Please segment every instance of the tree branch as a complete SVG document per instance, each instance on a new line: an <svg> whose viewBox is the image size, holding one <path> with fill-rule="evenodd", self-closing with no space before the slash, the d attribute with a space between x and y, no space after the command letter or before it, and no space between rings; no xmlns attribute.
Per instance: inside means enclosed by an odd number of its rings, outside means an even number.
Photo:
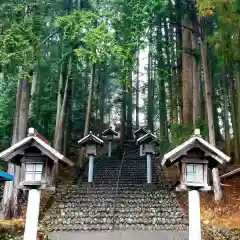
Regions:
<svg viewBox="0 0 240 240"><path fill-rule="evenodd" d="M50 33L43 41L38 44L35 48L36 49L46 42L48 40L57 33L60 29L61 28L57 28L54 32Z"/></svg>
<svg viewBox="0 0 240 240"><path fill-rule="evenodd" d="M179 26L186 29L192 31L190 32L195 33L200 34L197 32L193 29L181 24L177 23L178 22L169 21L169 23L174 25Z"/></svg>

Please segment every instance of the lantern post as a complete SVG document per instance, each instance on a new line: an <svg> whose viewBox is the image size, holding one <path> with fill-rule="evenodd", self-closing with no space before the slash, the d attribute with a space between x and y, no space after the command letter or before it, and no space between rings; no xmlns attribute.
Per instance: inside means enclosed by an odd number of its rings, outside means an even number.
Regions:
<svg viewBox="0 0 240 240"><path fill-rule="evenodd" d="M102 135L106 137L108 141L108 157L111 157L112 149L112 142L114 138L114 136L117 136L118 135L117 132L116 132L111 128L113 127L109 127L109 128L105 130L102 134Z"/></svg>
<svg viewBox="0 0 240 240"><path fill-rule="evenodd" d="M97 151L97 146L101 146L103 145L103 141L99 138L96 136L90 131L88 135L78 141L78 142L81 146L86 148L86 154L88 155L89 159L88 179L88 183L93 183L93 178L94 160L95 155L96 157Z"/></svg>
<svg viewBox="0 0 240 240"><path fill-rule="evenodd" d="M147 159L147 183L150 184L152 183L152 156L154 153L154 143L153 141L157 138L150 132L148 132L148 133L136 140L138 145L142 146L143 150L142 150L145 155L146 153Z"/></svg>
<svg viewBox="0 0 240 240"><path fill-rule="evenodd" d="M148 131L142 127L140 128L134 132L134 137L136 141L136 142L138 145L137 140L142 137L146 134L148 133ZM143 146L144 145L140 144L140 156L141 156L145 155L143 151Z"/></svg>
<svg viewBox="0 0 240 240"><path fill-rule="evenodd" d="M200 207L200 191L208 191L212 190L212 186L209 186L209 180L210 176L208 176L209 171L208 170L216 167L217 165L225 163L230 161L230 157L229 157L215 147L210 144L201 137L199 129L195 129L194 135L188 140L179 146L169 152L165 154L162 160L162 166L166 165L168 167L174 164L178 164L180 168L180 185L176 187L176 191L188 191L189 219L189 240L201 240L201 230Z"/></svg>
<svg viewBox="0 0 240 240"><path fill-rule="evenodd" d="M73 162L66 158L49 145L44 140L39 137L33 128L29 129L28 137L25 138L4 151L0 153L0 158L7 162L12 163L20 167L21 171L21 176L20 180L19 185L15 185L18 189L28 190L28 198L26 220L24 234L24 240L36 240L37 238L38 219L39 215L40 202L41 190L55 191L55 167L58 162L68 165L73 166Z"/></svg>

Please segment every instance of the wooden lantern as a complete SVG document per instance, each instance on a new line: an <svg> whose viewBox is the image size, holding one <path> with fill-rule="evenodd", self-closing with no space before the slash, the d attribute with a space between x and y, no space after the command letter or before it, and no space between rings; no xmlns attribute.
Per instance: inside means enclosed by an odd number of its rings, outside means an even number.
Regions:
<svg viewBox="0 0 240 240"><path fill-rule="evenodd" d="M35 188L40 189L55 190L55 167L58 162L72 166L73 166L73 162L68 159L61 154L36 135L34 129L30 128L28 137L25 138L4 151L0 153L0 158L6 161L17 165L21 167L21 171L20 182L17 188L28 189Z"/></svg>
<svg viewBox="0 0 240 240"><path fill-rule="evenodd" d="M166 165L168 167L174 164L178 163L180 170L180 186L177 187L177 190L185 190L196 189L200 190L205 191L211 190L211 186L209 186L209 173L208 169L211 169L215 167L219 164L222 164L230 161L230 158L222 152L213 146L208 143L208 142L201 138L200 133L196 128L194 136L185 142L168 153L163 156L162 162L162 166Z"/></svg>
<svg viewBox="0 0 240 240"><path fill-rule="evenodd" d="M154 142L153 142L156 138L152 133L148 132L148 133L141 137L137 140L137 144L143 147L143 151L147 156L147 184L151 184L152 182L152 155L154 152Z"/></svg>
<svg viewBox="0 0 240 240"><path fill-rule="evenodd" d="M140 128L134 132L135 139L137 140L142 137L149 132L145 129L141 127L142 128Z"/></svg>
<svg viewBox="0 0 240 240"><path fill-rule="evenodd" d="M145 129L141 127L142 128L140 128L134 132L134 137L136 141L136 143L138 139L142 137L149 132ZM140 146L140 156L144 156L145 154L143 151L143 146L142 144L138 145Z"/></svg>
<svg viewBox="0 0 240 240"><path fill-rule="evenodd" d="M81 145L81 146L86 147L86 154L89 155L94 155L94 157L97 153L97 146L101 146L103 145L103 141L99 138L96 136L90 131L89 135L86 136L77 142Z"/></svg>
<svg viewBox="0 0 240 240"><path fill-rule="evenodd" d="M105 135L108 141L112 141L112 140L115 138L113 137L118 135L117 132L112 129L112 127L109 127L109 128L105 130L102 134L104 137Z"/></svg>
<svg viewBox="0 0 240 240"><path fill-rule="evenodd" d="M148 133L138 139L137 140L137 144L141 146L142 144L143 148L143 153L148 154L153 154L154 152L154 141L156 138L152 133L148 132Z"/></svg>

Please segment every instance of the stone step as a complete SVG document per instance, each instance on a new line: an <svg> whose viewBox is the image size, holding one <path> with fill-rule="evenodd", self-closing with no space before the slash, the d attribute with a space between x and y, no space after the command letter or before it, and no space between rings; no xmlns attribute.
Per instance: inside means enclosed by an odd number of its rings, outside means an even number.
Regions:
<svg viewBox="0 0 240 240"><path fill-rule="evenodd" d="M135 240L135 239L142 240L150 240L148 239L155 240L187 240L188 236L187 232L183 232L163 231L140 231L128 230L126 231L117 231L105 232L107 231L101 232L75 232L73 233L67 232L51 233L49 236L49 240L80 240L78 239L85 240L97 240L95 239L102 240Z"/></svg>
<svg viewBox="0 0 240 240"><path fill-rule="evenodd" d="M123 162L122 169L118 184L117 183L120 167L122 163L122 159L110 158L112 159L105 158L100 161L95 161L94 172L94 183L91 188L86 184L87 180L87 168L84 179L85 183L79 186L63 185L59 186L59 190L56 194L56 201L45 217L44 222L49 231L99 231L112 230L114 220L114 229L138 229L142 230L147 229L167 229L174 230L185 229L188 224L177 200L174 192L169 190L169 185L165 184L162 177L161 167L158 167L155 161L153 161L152 172L153 182L155 182L155 188L146 188L146 158L137 158L136 154L128 157Z"/></svg>

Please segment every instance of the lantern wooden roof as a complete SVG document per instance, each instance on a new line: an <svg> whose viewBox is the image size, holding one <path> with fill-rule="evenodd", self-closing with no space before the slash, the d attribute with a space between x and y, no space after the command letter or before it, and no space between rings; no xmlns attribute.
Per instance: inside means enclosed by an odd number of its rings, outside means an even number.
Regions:
<svg viewBox="0 0 240 240"><path fill-rule="evenodd" d="M55 162L57 162L64 163L73 167L74 163L56 150L49 145L44 141L35 135L35 132L33 128L29 128L29 136L18 142L0 153L0 159L2 159L8 162L11 161L18 156L22 156L24 155L24 151L30 148L31 147L35 147L40 150L40 151L51 159Z"/></svg>
<svg viewBox="0 0 240 240"><path fill-rule="evenodd" d="M137 142L138 145L140 145L144 142L150 142L156 139L156 135L155 137L151 132L146 132L148 133L138 139Z"/></svg>
<svg viewBox="0 0 240 240"><path fill-rule="evenodd" d="M90 131L89 135L86 136L78 141L79 144L83 146L86 146L87 144L91 144L93 143L101 146L102 144L103 146L103 140L102 140L96 136Z"/></svg>
<svg viewBox="0 0 240 240"><path fill-rule="evenodd" d="M0 171L0 181L13 181L13 175L8 173L1 170Z"/></svg>
<svg viewBox="0 0 240 240"><path fill-rule="evenodd" d="M142 128L140 128L134 132L134 135L137 135L143 133L141 134L146 134L149 132L147 130L141 127Z"/></svg>
<svg viewBox="0 0 240 240"><path fill-rule="evenodd" d="M109 127L109 128L105 130L102 134L104 136L111 135L115 135L116 136L119 134L117 132L112 129L112 127Z"/></svg>
<svg viewBox="0 0 240 240"><path fill-rule="evenodd" d="M173 164L179 160L181 156L186 156L188 151L194 148L198 148L205 152L205 157L209 157L213 159L217 162L221 164L225 163L230 161L230 157L226 155L221 151L215 147L208 143L208 142L201 138L199 129L196 129L194 135L188 140L166 154L164 156L161 163L162 166L166 165L169 166Z"/></svg>

